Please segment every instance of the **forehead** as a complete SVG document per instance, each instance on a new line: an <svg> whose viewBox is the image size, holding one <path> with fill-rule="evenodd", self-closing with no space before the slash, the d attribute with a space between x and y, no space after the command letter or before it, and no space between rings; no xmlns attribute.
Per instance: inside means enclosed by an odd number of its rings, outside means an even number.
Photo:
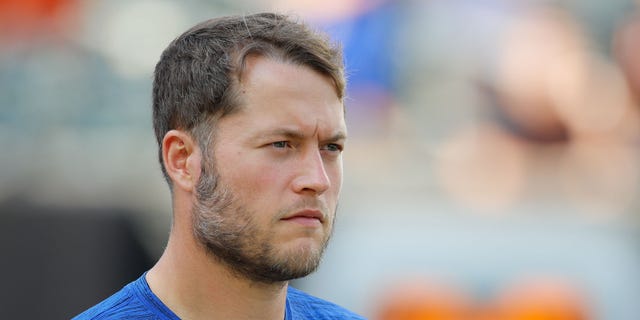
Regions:
<svg viewBox="0 0 640 320"><path fill-rule="evenodd" d="M251 56L246 59L246 65L238 86L240 106L237 112L222 119L226 122L233 122L235 126L240 126L246 130L265 130L274 127L290 127L297 130L307 130L311 128L321 133L334 134L339 131L346 135L346 127L344 119L344 109L342 101L337 95L333 81L328 77L321 74L308 67L261 56Z"/></svg>
<svg viewBox="0 0 640 320"><path fill-rule="evenodd" d="M268 60L282 64L293 66L305 67L316 72L329 80L340 100L343 100L344 96L344 80L339 72L335 71L330 68L325 68L322 62L318 62L312 58L308 60L298 57L292 57L290 56L279 48L272 48L268 47L263 51L252 51L242 54L241 52L238 57L236 77L243 83L243 78L247 69L255 68L255 65L264 60ZM299 60L302 60L306 62L300 62Z"/></svg>

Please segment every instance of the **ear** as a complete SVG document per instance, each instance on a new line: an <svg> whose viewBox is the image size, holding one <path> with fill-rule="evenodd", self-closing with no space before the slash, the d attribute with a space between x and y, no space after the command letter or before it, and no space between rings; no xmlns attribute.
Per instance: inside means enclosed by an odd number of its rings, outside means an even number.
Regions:
<svg viewBox="0 0 640 320"><path fill-rule="evenodd" d="M162 153L164 166L169 176L173 182L174 188L179 188L185 191L190 192L194 190L197 184L201 170L201 152L197 144L190 135L183 131L177 130L171 130L165 134L162 143Z"/></svg>

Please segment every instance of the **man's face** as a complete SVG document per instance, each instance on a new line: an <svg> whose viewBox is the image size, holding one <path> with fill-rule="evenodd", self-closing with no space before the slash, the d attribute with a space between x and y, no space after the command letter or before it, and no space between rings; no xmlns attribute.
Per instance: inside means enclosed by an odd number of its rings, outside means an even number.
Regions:
<svg viewBox="0 0 640 320"><path fill-rule="evenodd" d="M215 258L223 262L239 275L259 282L279 282L305 276L316 269L332 230L338 198L342 182L342 150L346 137L343 107L330 80L307 67L285 63L262 57L250 57L240 85L242 106L239 111L220 119L217 123L213 153L204 155L205 161L197 192L194 211L194 230L197 237Z"/></svg>

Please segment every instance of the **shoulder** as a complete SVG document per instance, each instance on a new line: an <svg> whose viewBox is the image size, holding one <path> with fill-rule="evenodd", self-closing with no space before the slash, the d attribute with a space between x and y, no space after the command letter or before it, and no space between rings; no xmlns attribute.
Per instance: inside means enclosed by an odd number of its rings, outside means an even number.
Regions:
<svg viewBox="0 0 640 320"><path fill-rule="evenodd" d="M287 296L287 304L293 319L365 319L365 318L336 304L313 296L289 286Z"/></svg>
<svg viewBox="0 0 640 320"><path fill-rule="evenodd" d="M130 287L133 283L130 283L119 291L111 296L73 318L73 320L86 320L109 319L113 319L127 313L127 312L131 307L135 307L136 303L134 294Z"/></svg>
<svg viewBox="0 0 640 320"><path fill-rule="evenodd" d="M72 320L96 320L119 319L157 320L166 319L177 319L170 311L162 309L161 302L156 302L153 295L147 285L144 276L128 284L119 291L101 302L73 318Z"/></svg>

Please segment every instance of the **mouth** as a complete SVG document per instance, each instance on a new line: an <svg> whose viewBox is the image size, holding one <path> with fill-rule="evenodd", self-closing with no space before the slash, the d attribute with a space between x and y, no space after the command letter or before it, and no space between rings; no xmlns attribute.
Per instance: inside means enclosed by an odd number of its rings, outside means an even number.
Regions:
<svg viewBox="0 0 640 320"><path fill-rule="evenodd" d="M315 227L322 225L324 221L324 216L320 210L314 210L307 209L305 210L299 211L283 218L281 220L300 224L304 226Z"/></svg>

